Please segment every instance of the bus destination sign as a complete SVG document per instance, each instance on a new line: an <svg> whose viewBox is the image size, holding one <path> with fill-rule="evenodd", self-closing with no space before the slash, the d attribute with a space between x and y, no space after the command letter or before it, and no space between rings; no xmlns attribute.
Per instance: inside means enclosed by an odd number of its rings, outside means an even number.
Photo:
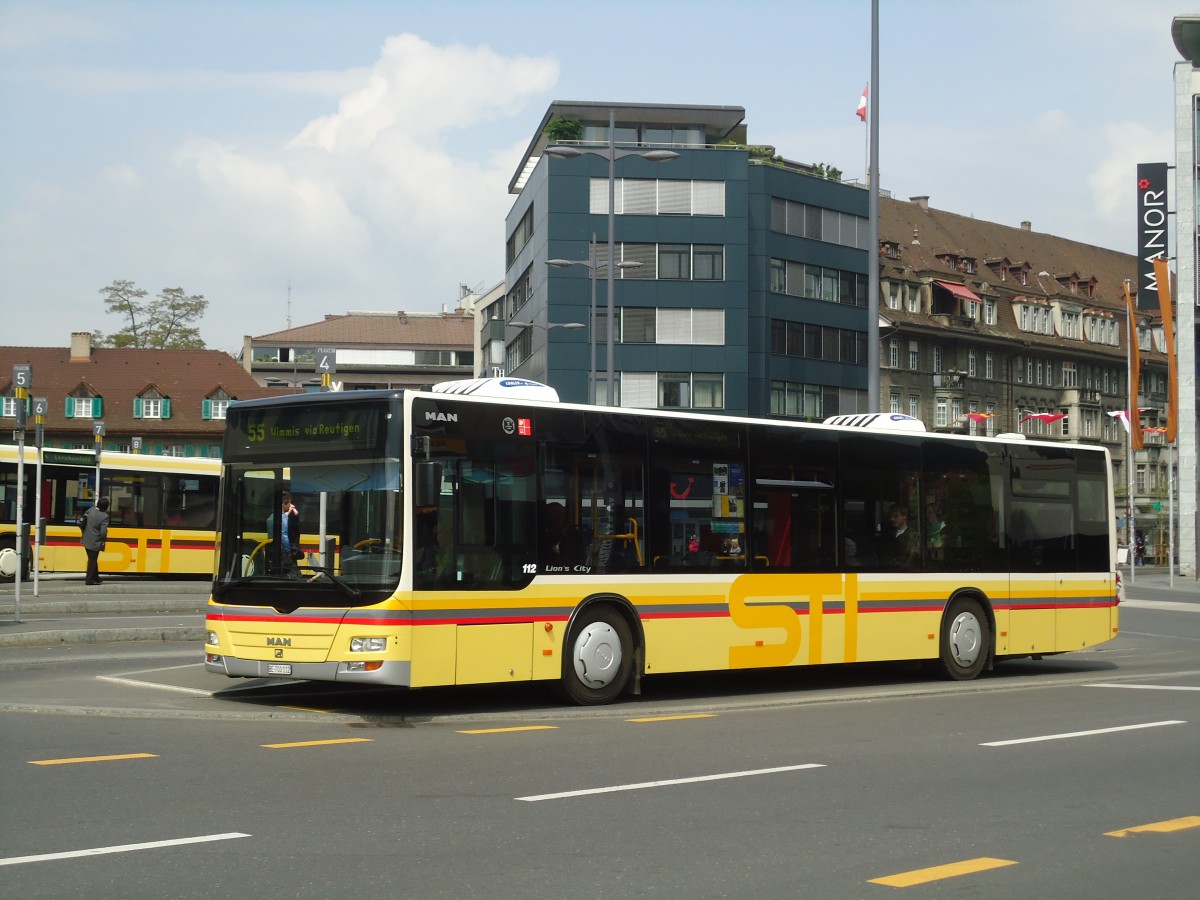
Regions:
<svg viewBox="0 0 1200 900"><path fill-rule="evenodd" d="M265 453L285 455L353 451L358 452L374 450L380 443L380 407L364 405L325 405L310 407L272 407L238 410L239 415L231 411L230 436L238 439L228 443L226 455L258 457Z"/></svg>

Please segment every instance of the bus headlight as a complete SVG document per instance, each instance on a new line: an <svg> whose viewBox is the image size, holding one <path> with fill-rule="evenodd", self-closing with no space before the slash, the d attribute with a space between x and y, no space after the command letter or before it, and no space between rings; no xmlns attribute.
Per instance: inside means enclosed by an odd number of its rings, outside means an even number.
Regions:
<svg viewBox="0 0 1200 900"><path fill-rule="evenodd" d="M206 632L206 644L213 646L219 646L219 642L217 634L211 630Z"/></svg>
<svg viewBox="0 0 1200 900"><path fill-rule="evenodd" d="M350 646L351 652L383 652L386 648L387 642L387 638L383 637L355 637L351 639Z"/></svg>

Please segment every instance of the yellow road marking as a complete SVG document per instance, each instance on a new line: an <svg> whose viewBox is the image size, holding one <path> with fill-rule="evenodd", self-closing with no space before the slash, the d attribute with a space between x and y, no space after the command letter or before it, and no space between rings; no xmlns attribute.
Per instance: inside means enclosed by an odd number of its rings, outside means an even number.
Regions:
<svg viewBox="0 0 1200 900"><path fill-rule="evenodd" d="M715 717L715 714L683 714L679 715L654 717L648 717L627 719L626 722L635 723L648 723L666 721L671 721Z"/></svg>
<svg viewBox="0 0 1200 900"><path fill-rule="evenodd" d="M280 706L277 708L297 711L312 712L316 713L329 714L332 710L311 708L296 706Z"/></svg>
<svg viewBox="0 0 1200 900"><path fill-rule="evenodd" d="M372 739L360 738L346 738L342 739L334 739L311 741L284 743L261 745L262 747L270 749L281 749L303 747L318 746L364 742L372 742Z"/></svg>
<svg viewBox="0 0 1200 900"><path fill-rule="evenodd" d="M457 733L468 734L489 734L530 731L543 730L557 730L557 726L523 726L519 727L514 727L487 729L465 730L461 730Z"/></svg>
<svg viewBox="0 0 1200 900"><path fill-rule="evenodd" d="M55 759L30 761L30 764L39 765L57 765L133 759L158 758L156 754L142 753L135 753L131 754L109 755L102 756Z"/></svg>
<svg viewBox="0 0 1200 900"><path fill-rule="evenodd" d="M1105 833L1106 836L1123 837L1136 833L1166 833L1193 828L1200 827L1200 816L1189 816L1175 819L1138 826L1111 832Z"/></svg>
<svg viewBox="0 0 1200 900"><path fill-rule="evenodd" d="M869 880L869 882L894 887L907 887L1017 864L1016 861L985 857L932 867Z"/></svg>

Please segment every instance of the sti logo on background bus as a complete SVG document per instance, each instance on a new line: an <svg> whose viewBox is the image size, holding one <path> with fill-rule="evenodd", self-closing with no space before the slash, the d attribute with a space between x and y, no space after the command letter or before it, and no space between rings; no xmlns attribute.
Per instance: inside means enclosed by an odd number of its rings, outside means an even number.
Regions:
<svg viewBox="0 0 1200 900"><path fill-rule="evenodd" d="M1168 248L1167 163L1144 163L1137 166L1137 188L1138 278L1136 288L1138 308L1158 308L1157 282L1153 265L1155 258L1166 257Z"/></svg>

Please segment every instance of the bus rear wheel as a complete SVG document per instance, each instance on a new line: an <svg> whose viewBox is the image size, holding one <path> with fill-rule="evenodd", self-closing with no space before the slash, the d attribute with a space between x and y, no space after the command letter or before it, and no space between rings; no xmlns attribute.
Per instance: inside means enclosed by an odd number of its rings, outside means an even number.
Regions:
<svg viewBox="0 0 1200 900"><path fill-rule="evenodd" d="M940 664L946 677L953 680L971 680L978 676L986 664L990 648L990 631L988 619L980 603L973 599L964 598L952 601L944 617L941 637Z"/></svg>
<svg viewBox="0 0 1200 900"><path fill-rule="evenodd" d="M580 705L594 705L610 703L622 693L630 678L634 658L631 631L624 617L611 608L601 607L582 611L569 636L562 678L562 688L568 699Z"/></svg>
<svg viewBox="0 0 1200 900"><path fill-rule="evenodd" d="M0 544L0 583L9 583L14 581L19 566L23 561L24 567L24 573L23 580L29 580L32 572L31 553L27 552L22 561L18 557L14 542L7 540Z"/></svg>

